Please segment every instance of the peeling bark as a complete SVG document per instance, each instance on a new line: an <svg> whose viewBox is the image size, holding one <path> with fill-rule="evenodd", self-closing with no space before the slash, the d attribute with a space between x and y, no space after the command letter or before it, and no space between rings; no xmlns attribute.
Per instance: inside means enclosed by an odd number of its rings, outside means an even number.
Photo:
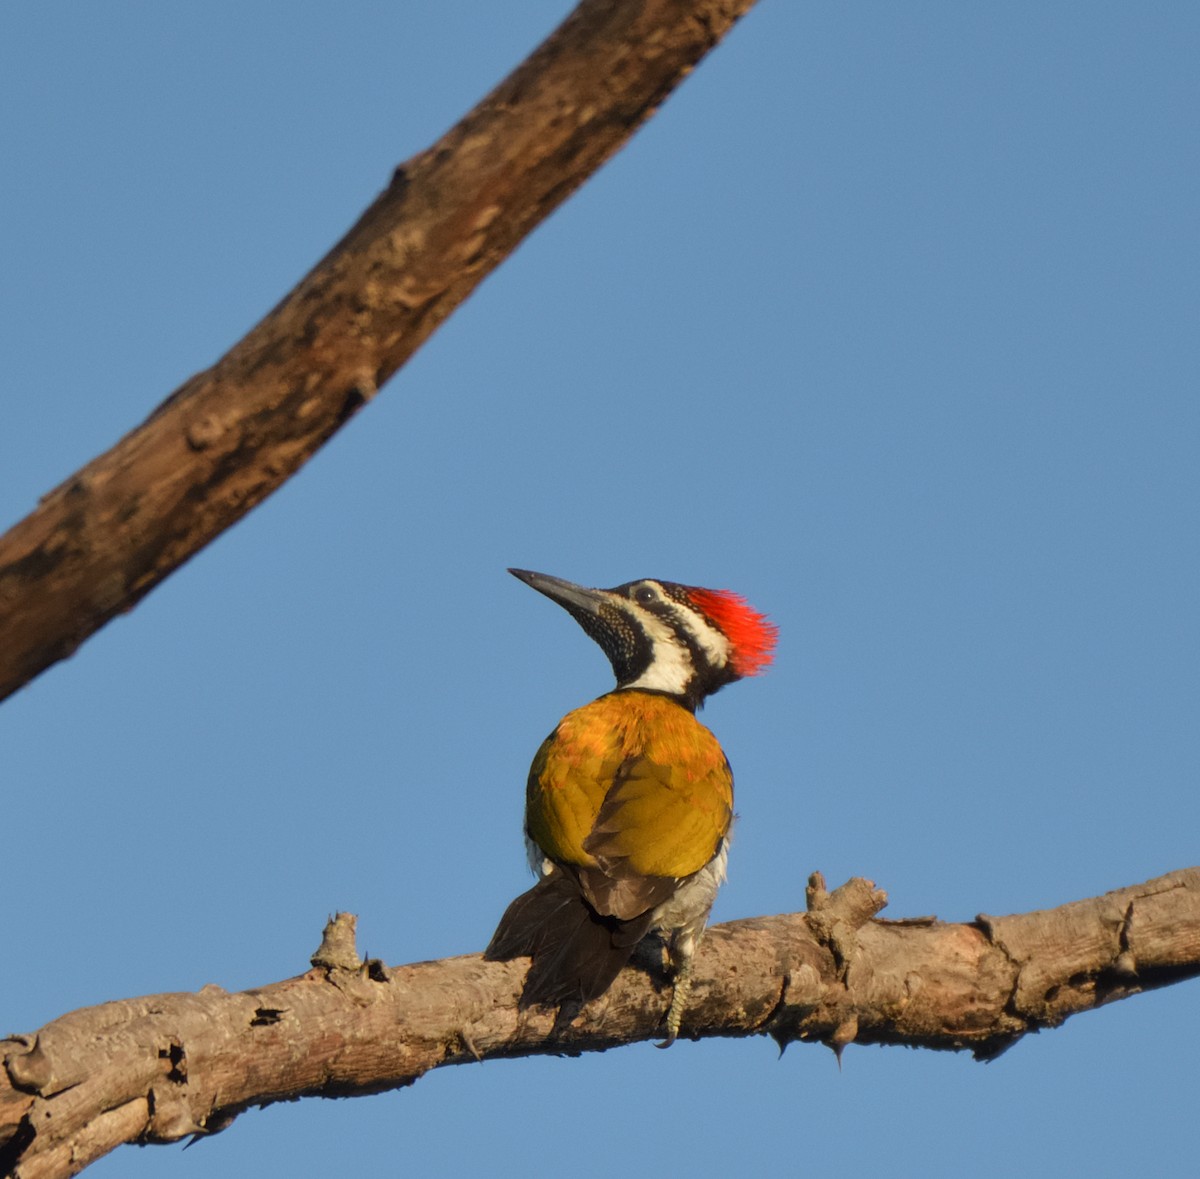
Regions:
<svg viewBox="0 0 1200 1179"><path fill-rule="evenodd" d="M390 184L340 242L269 315L213 367L191 378L135 430L44 497L37 509L0 539L0 700L78 647L116 614L129 610L163 579L282 484L355 414L517 244L624 144L755 0L585 0L521 66L436 144L397 168Z"/></svg>
<svg viewBox="0 0 1200 1179"><path fill-rule="evenodd" d="M505 1057L591 1052L660 1036L671 989L651 953L623 972L612 989L555 1036L553 1013L517 1011L526 962L490 963L475 955L389 968L376 961L360 962L353 946L353 917L342 915L330 924L310 972L236 995L210 985L196 994L167 994L110 1003L69 1013L35 1033L0 1041L0 1172L24 1179L72 1175L122 1142L168 1142L221 1130L247 1107L306 1096L349 1096L403 1087L433 1068ZM1072 1014L1200 974L1200 868L1192 868L1056 909L953 925L930 918L890 921L874 917L887 898L869 882L855 879L829 894L818 874L809 883L808 912L732 922L710 930L698 956L692 1002L681 1033L684 1038L771 1036L783 1047L796 1040L825 1043L839 1052L851 1042L972 1051L980 1059L992 1058L1029 1032L1056 1026Z"/></svg>

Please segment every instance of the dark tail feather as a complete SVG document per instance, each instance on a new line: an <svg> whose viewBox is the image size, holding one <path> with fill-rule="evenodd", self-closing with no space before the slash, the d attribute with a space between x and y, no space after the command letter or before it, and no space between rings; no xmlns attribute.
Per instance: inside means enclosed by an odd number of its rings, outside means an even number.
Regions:
<svg viewBox="0 0 1200 1179"><path fill-rule="evenodd" d="M583 1004L605 993L649 929L651 911L625 921L600 915L584 900L577 881L567 872L556 870L510 904L485 952L486 959L504 961L525 955L533 958L520 1002L520 1007Z"/></svg>

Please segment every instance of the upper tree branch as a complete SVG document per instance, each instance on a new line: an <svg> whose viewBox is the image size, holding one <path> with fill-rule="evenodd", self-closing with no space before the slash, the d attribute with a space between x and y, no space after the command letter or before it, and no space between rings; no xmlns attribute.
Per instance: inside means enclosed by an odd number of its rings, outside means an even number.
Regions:
<svg viewBox="0 0 1200 1179"><path fill-rule="evenodd" d="M0 538L0 700L68 654L116 614L129 609L161 580L278 487L353 415L523 238L614 153L755 0L585 0L532 56L435 145L398 168L391 183L344 238L282 302L217 364L186 382L147 421L42 499L39 508Z"/></svg>
<svg viewBox="0 0 1200 1179"><path fill-rule="evenodd" d="M516 1011L526 962L486 963L477 955L387 969L378 961L359 965L345 918L328 935L306 975L237 995L209 986L197 994L170 994L106 1004L65 1015L34 1034L0 1042L0 1172L24 1179L70 1175L124 1141L163 1142L221 1129L247 1106L310 1095L353 1095L404 1086L434 1067L499 1057L593 1051L659 1036L669 996L652 963L625 970L612 989L556 1038L551 1014ZM711 929L697 959L695 989L682 1034L692 1037L770 1035L781 1044L814 1039L840 1050L850 1041L971 1050L979 1057L993 1057L1027 1032L1056 1025L1072 1014L1200 973L1200 868L1191 868L1059 909L952 925L929 919L893 922L873 918L886 897L860 879L828 894L818 876L809 885L809 912L739 921Z"/></svg>

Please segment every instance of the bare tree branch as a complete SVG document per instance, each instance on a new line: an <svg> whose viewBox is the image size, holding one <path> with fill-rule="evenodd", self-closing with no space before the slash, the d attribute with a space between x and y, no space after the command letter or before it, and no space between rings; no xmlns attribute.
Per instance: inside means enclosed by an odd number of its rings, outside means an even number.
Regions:
<svg viewBox="0 0 1200 1179"><path fill-rule="evenodd" d="M36 1033L0 1041L0 1172L26 1179L71 1175L122 1142L164 1142L220 1130L247 1107L306 1096L348 1096L402 1087L434 1068L503 1057L596 1051L659 1036L670 993L653 961L625 970L611 991L555 1038L550 1013L516 1011L525 963L485 963L479 954L388 969L378 962L360 963L353 948L353 918L344 914L331 924L308 974L236 995L210 985L197 994L168 994L105 1004L64 1015ZM874 918L887 898L869 882L857 879L828 894L818 874L809 883L808 912L733 922L710 930L697 961L695 991L682 1034L689 1037L771 1035L782 1047L797 1039L824 1042L840 1052L851 1041L973 1051L980 1058L992 1058L1028 1032L1058 1025L1072 1014L1200 974L1200 868L1192 868L1056 909L954 925L927 918L894 922Z"/></svg>
<svg viewBox="0 0 1200 1179"><path fill-rule="evenodd" d="M0 700L70 653L115 615L128 610L165 577L277 488L350 418L527 234L622 146L755 0L584 0L566 21L509 77L436 144L397 169L391 183L342 240L284 300L216 365L190 379L134 431L43 498L38 508L0 539Z"/></svg>

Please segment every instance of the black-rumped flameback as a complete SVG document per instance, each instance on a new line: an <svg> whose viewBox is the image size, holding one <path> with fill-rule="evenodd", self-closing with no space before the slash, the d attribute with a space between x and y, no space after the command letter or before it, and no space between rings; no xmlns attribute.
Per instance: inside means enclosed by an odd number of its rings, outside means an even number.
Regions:
<svg viewBox="0 0 1200 1179"><path fill-rule="evenodd" d="M607 990L645 936L657 932L665 939L673 972L673 996L667 1016L667 1044L676 1038L688 999L693 958L725 870L734 799L731 768L716 738L694 715L706 697L726 684L757 673L771 661L777 628L736 594L645 578L610 589L588 589L548 575L513 569L512 574L564 607L603 649L617 678L616 689L565 716L538 750L528 778L525 817L526 848L539 883L509 905L485 953L492 960L531 957L520 1006L556 1007L561 1021Z"/></svg>

